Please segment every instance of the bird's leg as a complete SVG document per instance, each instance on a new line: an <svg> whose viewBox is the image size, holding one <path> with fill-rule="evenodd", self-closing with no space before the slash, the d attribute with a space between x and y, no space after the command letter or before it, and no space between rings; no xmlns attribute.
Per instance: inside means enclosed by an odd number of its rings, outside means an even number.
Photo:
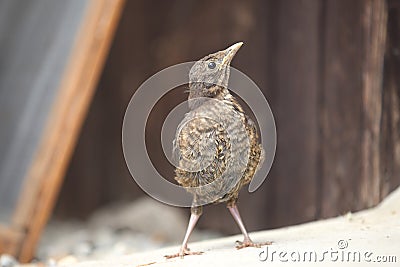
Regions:
<svg viewBox="0 0 400 267"><path fill-rule="evenodd" d="M164 256L168 259L178 257L182 258L186 255L199 255L203 253L204 252L196 252L190 251L190 250L187 245L188 241L189 238L194 229L196 224L202 213L202 207L200 206L198 207L192 207L191 210L191 214L186 233L182 244L179 253Z"/></svg>
<svg viewBox="0 0 400 267"><path fill-rule="evenodd" d="M244 237L244 238L243 242L237 241L237 243L236 248L239 249L247 247L260 247L266 245L270 245L272 242L255 243L251 240L242 220L238 209L235 203L232 205L228 205L228 208L233 217L238 225Z"/></svg>

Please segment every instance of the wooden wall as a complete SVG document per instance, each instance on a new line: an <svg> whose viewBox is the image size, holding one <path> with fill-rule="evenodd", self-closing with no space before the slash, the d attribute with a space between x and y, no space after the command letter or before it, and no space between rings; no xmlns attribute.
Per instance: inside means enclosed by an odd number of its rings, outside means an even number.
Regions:
<svg viewBox="0 0 400 267"><path fill-rule="evenodd" d="M375 205L400 183L399 89L400 25L400 5L395 1L356 0L298 1L280 0L166 1L145 1L127 1L118 30L92 105L67 174L56 212L60 217L73 216L85 217L96 208L113 201L133 199L144 195L130 177L123 158L121 146L121 126L125 109L132 94L143 81L162 68L178 63L197 59L209 53L223 48L237 41L245 41L244 45L232 64L249 75L262 89L270 103L276 119L278 138L277 153L271 173L261 188L251 195L244 190L238 202L250 230L263 229L293 224L346 213ZM208 207L200 222L201 226L232 233L239 231L223 205ZM172 174L172 169L160 158L156 158L163 172ZM156 117L149 127L154 130L160 125ZM168 103L160 107L159 114L165 113ZM158 134L149 136L157 143ZM183 99L183 94L174 94L175 98Z"/></svg>

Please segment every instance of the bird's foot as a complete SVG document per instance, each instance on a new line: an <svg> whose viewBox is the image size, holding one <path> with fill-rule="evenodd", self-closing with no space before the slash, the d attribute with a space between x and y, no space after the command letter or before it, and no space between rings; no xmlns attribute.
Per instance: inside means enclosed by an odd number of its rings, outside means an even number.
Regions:
<svg viewBox="0 0 400 267"><path fill-rule="evenodd" d="M270 245L273 243L270 241L258 243L253 242L251 239L244 239L244 241L236 241L236 249L240 249L248 247L254 247L259 248L266 245Z"/></svg>
<svg viewBox="0 0 400 267"><path fill-rule="evenodd" d="M181 249L179 253L174 254L170 255L165 255L164 257L167 259L175 258L177 257L184 258L184 256L191 255L200 255L204 253L200 251L190 251L190 249L188 248L183 248L185 249Z"/></svg>

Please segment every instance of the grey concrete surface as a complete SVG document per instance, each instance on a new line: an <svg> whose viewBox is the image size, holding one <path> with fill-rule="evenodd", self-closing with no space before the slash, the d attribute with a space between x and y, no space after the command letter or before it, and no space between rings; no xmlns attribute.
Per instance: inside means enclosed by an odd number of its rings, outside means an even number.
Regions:
<svg viewBox="0 0 400 267"><path fill-rule="evenodd" d="M187 256L183 259L177 258L167 260L162 256L177 252L180 247L169 247L146 252L132 254L115 259L99 261L90 261L77 263L67 262L59 262L57 266L86 267L165 266L400 266L400 189L397 189L375 208L330 219L278 229L251 233L251 237L256 241L273 241L272 245L262 248L246 248L238 251L234 247L235 240L241 240L241 235L193 243L189 246L193 250L204 251L203 255Z"/></svg>

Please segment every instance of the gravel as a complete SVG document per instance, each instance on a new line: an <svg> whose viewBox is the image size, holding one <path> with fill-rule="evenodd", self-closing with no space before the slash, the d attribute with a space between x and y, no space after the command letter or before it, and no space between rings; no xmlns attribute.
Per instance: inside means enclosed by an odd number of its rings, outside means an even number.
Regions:
<svg viewBox="0 0 400 267"><path fill-rule="evenodd" d="M37 258L48 266L67 265L78 261L111 259L134 253L157 249L172 245L179 245L186 230L189 213L185 215L181 209L173 208L147 197L144 197L133 202L113 204L97 211L86 221L71 220L67 221L60 221L54 220L50 221L41 238L38 249ZM222 235L216 232L195 230L190 241L200 241L218 237Z"/></svg>

